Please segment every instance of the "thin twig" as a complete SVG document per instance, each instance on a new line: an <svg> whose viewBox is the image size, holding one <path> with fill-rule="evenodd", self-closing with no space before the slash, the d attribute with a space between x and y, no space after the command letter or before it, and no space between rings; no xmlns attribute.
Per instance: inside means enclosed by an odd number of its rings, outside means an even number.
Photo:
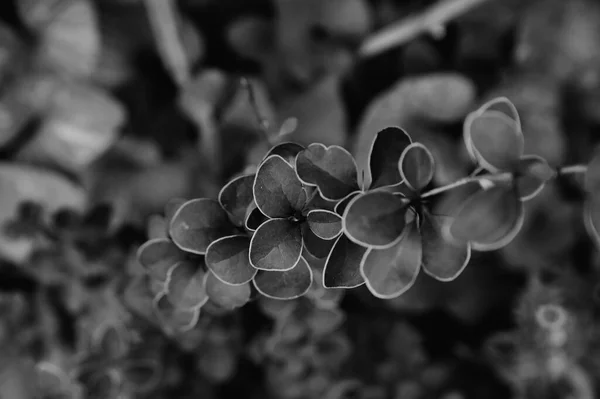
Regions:
<svg viewBox="0 0 600 399"><path fill-rule="evenodd" d="M558 170L558 174L562 175L573 174L586 173L587 171L587 166L585 165L573 165L569 166L563 167Z"/></svg>
<svg viewBox="0 0 600 399"><path fill-rule="evenodd" d="M376 33L367 39L360 47L359 52L359 57L370 57L381 53L391 48L399 46L415 38L421 34L428 32L435 32L444 27L449 22L488 0L441 0L419 15L408 17L397 22Z"/></svg>
<svg viewBox="0 0 600 399"><path fill-rule="evenodd" d="M250 104L252 108L258 123L267 141L271 142L272 139L270 131L270 123L262 114L259 107L254 86L247 77L242 77L241 82L242 86L247 90Z"/></svg>
<svg viewBox="0 0 600 399"><path fill-rule="evenodd" d="M422 194L420 198L425 198L434 196L442 193L465 185L470 183L477 182L484 180L493 181L509 181L513 178L513 174L508 172L503 173L493 174L479 175L481 176L466 177L458 180L450 184L436 188Z"/></svg>

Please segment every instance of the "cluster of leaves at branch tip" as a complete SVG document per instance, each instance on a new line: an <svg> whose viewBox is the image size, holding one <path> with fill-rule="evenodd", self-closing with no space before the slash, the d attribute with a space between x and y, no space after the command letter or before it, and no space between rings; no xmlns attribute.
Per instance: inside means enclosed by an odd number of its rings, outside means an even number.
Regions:
<svg viewBox="0 0 600 399"><path fill-rule="evenodd" d="M469 262L472 250L487 251L504 247L518 234L524 219L524 202L536 196L557 173L541 156L524 154L524 138L518 111L506 97L490 100L468 115L464 124L464 143L473 161L474 174L447 186L429 189L436 172L435 158L425 145L413 141L408 133L398 127L389 127L377 133L372 143L367 170L359 170L353 156L341 146L327 146L317 143L305 147L289 142L275 145L261 161L255 174L235 177L221 189L217 200L201 198L171 203L167 212L169 223L167 238L150 240L139 249L139 259L155 282L156 307L170 309L169 317L191 325L207 300L228 308L243 306L255 291L269 298L285 300L297 298L309 292L314 276L310 260L325 259L324 269L319 271L323 287L330 289L348 289L365 285L378 298L398 297L412 286L421 270L439 281L450 281L459 276ZM600 218L600 155L591 161L585 187L591 194L586 211L587 226L596 235ZM476 189L453 209L439 212L428 199L468 183L476 183ZM364 174L370 176L370 185L364 184Z"/></svg>

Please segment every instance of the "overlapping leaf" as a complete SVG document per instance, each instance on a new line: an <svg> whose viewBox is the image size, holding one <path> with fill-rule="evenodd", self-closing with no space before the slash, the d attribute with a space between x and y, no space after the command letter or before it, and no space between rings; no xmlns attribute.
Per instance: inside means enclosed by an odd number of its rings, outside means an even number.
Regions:
<svg viewBox="0 0 600 399"><path fill-rule="evenodd" d="M253 194L254 175L244 175L233 179L224 186L219 193L218 200L223 209L229 214L233 223L237 226L242 226L246 218L246 215L248 208L254 199Z"/></svg>
<svg viewBox="0 0 600 399"><path fill-rule="evenodd" d="M422 241L415 222L406 225L406 230L399 241L394 245L385 249L368 248L361 261L360 270L368 288L374 296L384 299L396 298L408 290L416 281L422 262Z"/></svg>
<svg viewBox="0 0 600 399"><path fill-rule="evenodd" d="M283 142L272 147L265 156L264 159L265 159L272 155L277 155L281 157L285 160L291 165L294 165L297 154L304 150L304 147L296 143L290 142Z"/></svg>
<svg viewBox="0 0 600 399"><path fill-rule="evenodd" d="M240 307L244 305L249 301L251 293L250 284L246 283L238 285L227 284L217 278L213 272L209 272L206 279L206 290L211 302L212 302L225 309L232 309Z"/></svg>
<svg viewBox="0 0 600 399"><path fill-rule="evenodd" d="M172 266L185 259L185 254L170 240L165 238L151 239L138 248L137 258L140 263L152 278L156 279L163 282L167 280L168 273Z"/></svg>
<svg viewBox="0 0 600 399"><path fill-rule="evenodd" d="M525 201L533 198L541 191L549 180L555 176L555 171L550 167L545 159L539 156L533 155L524 155L519 161L518 170L515 178L518 192L522 201Z"/></svg>
<svg viewBox="0 0 600 399"><path fill-rule="evenodd" d="M307 215L307 222L313 233L323 240L330 240L335 238L341 233L342 227L342 220L340 216L334 212L322 210L315 210L309 212Z"/></svg>
<svg viewBox="0 0 600 399"><path fill-rule="evenodd" d="M357 167L355 160L349 152L343 148L338 146L333 146L327 147L321 144L312 144L297 155L295 164L297 174L301 181L307 185L316 186L324 198L330 200L340 200L350 193L359 189Z"/></svg>
<svg viewBox="0 0 600 399"><path fill-rule="evenodd" d="M216 200L202 198L200 199L194 199L186 202L177 209L170 222L169 232L174 243L183 250L192 253L204 255L208 246L212 242L217 239L233 233L233 227L227 214Z"/></svg>
<svg viewBox="0 0 600 399"><path fill-rule="evenodd" d="M398 160L406 147L412 143L410 136L403 129L396 127L388 127L378 132L373 141L369 156L369 165L371 176L371 189L398 184L400 183L402 179L398 170Z"/></svg>
<svg viewBox="0 0 600 399"><path fill-rule="evenodd" d="M343 216L343 229L345 234L354 242L364 246L379 248L385 248L390 246L397 242L404 229L408 202L405 198L383 191L373 191L356 196L348 205Z"/></svg>
<svg viewBox="0 0 600 399"><path fill-rule="evenodd" d="M433 156L427 147L420 143L412 143L404 150L398 162L398 168L403 181L411 190L418 193L428 185L433 178L435 170L435 164Z"/></svg>
<svg viewBox="0 0 600 399"><path fill-rule="evenodd" d="M364 280L360 271L361 260L368 249L353 242L344 235L340 235L337 239L326 261L323 273L323 281L322 283L325 288L354 288L364 284Z"/></svg>
<svg viewBox="0 0 600 399"><path fill-rule="evenodd" d="M276 218L287 217L292 215L303 208L307 200L306 193L292 166L288 163L279 155L271 155L260 166L257 171L253 188L254 199L259 210L265 215L271 218Z"/></svg>
<svg viewBox="0 0 600 399"><path fill-rule="evenodd" d="M280 218L278 219L271 219L261 224L255 232L251 240L249 255L250 264L256 268L262 270L276 270L283 271L292 269L299 261L303 248L302 229L300 224L284 219Z"/></svg>
<svg viewBox="0 0 600 399"><path fill-rule="evenodd" d="M312 271L306 261L301 257L299 261L293 269L285 271L260 271L253 280L255 288L263 295L270 298L284 300L299 298L307 293L312 283Z"/></svg>
<svg viewBox="0 0 600 399"><path fill-rule="evenodd" d="M215 276L223 282L230 285L241 285L251 281L256 274L257 270L250 264L249 257L250 237L242 235L235 235L221 238L211 243L207 249L205 260L207 267L212 271Z"/></svg>
<svg viewBox="0 0 600 399"><path fill-rule="evenodd" d="M174 266L169 272L167 283L167 299L178 309L196 309L202 307L208 299L205 287L205 274L200 265L194 263L190 261L181 261Z"/></svg>

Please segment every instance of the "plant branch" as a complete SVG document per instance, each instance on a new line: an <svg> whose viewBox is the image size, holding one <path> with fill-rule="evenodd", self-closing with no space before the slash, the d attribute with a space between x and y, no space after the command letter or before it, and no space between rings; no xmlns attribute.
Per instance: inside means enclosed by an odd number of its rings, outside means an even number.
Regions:
<svg viewBox="0 0 600 399"><path fill-rule="evenodd" d="M587 171L587 165L573 165L564 167L558 169L558 174L560 175L575 174L586 173Z"/></svg>
<svg viewBox="0 0 600 399"><path fill-rule="evenodd" d="M242 77L241 82L242 86L248 91L249 101L261 130L266 138L267 142L271 143L270 124L268 120L263 116L260 110L258 103L254 86L247 77Z"/></svg>
<svg viewBox="0 0 600 399"><path fill-rule="evenodd" d="M368 57L376 55L403 44L426 32L437 32L449 22L488 0L441 0L420 14L403 19L385 28L366 39L359 49L359 57Z"/></svg>
<svg viewBox="0 0 600 399"><path fill-rule="evenodd" d="M467 184L484 180L497 181L509 181L513 178L513 174L508 172L496 174L487 174L478 176L466 177L458 180L450 184L436 188L422 194L420 198L425 198L434 196L459 187L463 186Z"/></svg>

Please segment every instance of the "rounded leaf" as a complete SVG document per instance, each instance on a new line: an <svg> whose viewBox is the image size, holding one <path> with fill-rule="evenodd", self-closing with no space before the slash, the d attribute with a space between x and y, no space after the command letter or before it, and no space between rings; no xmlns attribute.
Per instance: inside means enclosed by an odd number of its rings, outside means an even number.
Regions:
<svg viewBox="0 0 600 399"><path fill-rule="evenodd" d="M460 275L469 262L471 255L471 250L469 242L458 243L448 240L443 234L443 227L451 222L450 217L439 215L434 215L426 211L422 213L421 235L422 241L422 265L425 272L432 277L440 281L451 281Z"/></svg>
<svg viewBox="0 0 600 399"><path fill-rule="evenodd" d="M196 325L198 321L200 310L199 308L191 309L183 309L175 307L165 295L158 295L153 302L155 314L163 326L164 327L173 332L183 332L191 330Z"/></svg>
<svg viewBox="0 0 600 399"><path fill-rule="evenodd" d="M312 210L307 215L307 222L313 233L323 240L330 240L335 238L341 233L342 225L342 220L340 216L334 212L323 210Z"/></svg>
<svg viewBox="0 0 600 399"><path fill-rule="evenodd" d="M322 283L325 288L355 288L365 283L360 271L361 260L368 249L349 240L345 235L341 235L336 241L326 261L323 272L323 281Z"/></svg>
<svg viewBox="0 0 600 399"><path fill-rule="evenodd" d="M406 147L398 162L398 168L405 184L411 189L417 193L426 187L430 183L433 178L435 170L435 161L433 156L429 149L424 145L420 143L414 143Z"/></svg>
<svg viewBox="0 0 600 399"><path fill-rule="evenodd" d="M297 211L302 210L307 200L306 193L292 166L288 163L280 156L276 155L272 155L265 160L259 167L256 174L253 189L254 198L257 206L263 214L271 218L286 217L294 215Z"/></svg>
<svg viewBox="0 0 600 399"><path fill-rule="evenodd" d="M256 274L257 270L249 263L249 256L250 238L242 235L224 237L213 242L207 249L205 260L208 269L212 271L215 276L223 282L230 285L241 285L250 281Z"/></svg>
<svg viewBox="0 0 600 399"><path fill-rule="evenodd" d="M488 112L497 112L502 114L514 121L519 131L522 131L522 128L519 114L517 108L507 97L501 96L492 99L480 106L475 112L481 113Z"/></svg>
<svg viewBox="0 0 600 399"><path fill-rule="evenodd" d="M368 248L361 261L360 270L368 288L374 296L384 299L396 298L408 290L415 282L419 272L422 260L422 247L420 234L415 223L410 223L399 241L394 245L386 249L380 249Z"/></svg>
<svg viewBox="0 0 600 399"><path fill-rule="evenodd" d="M350 153L344 148L337 146L326 147L325 145L316 143L310 145L304 150L297 155L295 164L297 175L304 184L317 187L324 198L328 200L340 200L352 192L358 190L358 176L356 162Z"/></svg>
<svg viewBox="0 0 600 399"><path fill-rule="evenodd" d="M373 191L356 196L348 205L344 213L342 224L344 233L353 241L359 245L383 249L389 247L398 241L404 229L408 200L388 192L380 191Z"/></svg>
<svg viewBox="0 0 600 399"><path fill-rule="evenodd" d="M525 155L519 160L518 172L515 181L519 195L522 201L526 201L535 197L544 187L547 181L548 181L556 175L555 171L550 167L545 159L536 155Z"/></svg>
<svg viewBox="0 0 600 399"><path fill-rule="evenodd" d="M250 243L249 258L251 265L260 270L277 270L281 271L293 269L300 259L303 247L303 243L301 229L301 224L290 221L286 219L270 219L258 227L253 236Z"/></svg>
<svg viewBox="0 0 600 399"><path fill-rule="evenodd" d="M222 207L230 216L233 223L237 226L243 226L248 208L252 203L254 199L253 194L253 186L255 178L255 175L243 175L235 178L228 182L221 190L218 196L218 200Z"/></svg>
<svg viewBox="0 0 600 399"><path fill-rule="evenodd" d="M313 277L311 269L306 261L301 257L299 261L293 269L285 271L259 271L253 281L254 285L258 292L265 296L273 299L288 300L299 298L307 293L311 286Z"/></svg>
<svg viewBox="0 0 600 399"><path fill-rule="evenodd" d="M514 187L501 184L476 193L466 200L449 224L444 227L444 234L447 239L460 243L466 241L471 242L472 248L481 251L496 250L508 244L518 233L523 225L524 217L524 208Z"/></svg>
<svg viewBox="0 0 600 399"><path fill-rule="evenodd" d="M388 127L378 132L372 142L369 157L369 165L371 177L371 181L370 188L375 188L393 185L400 183L402 179L398 169L398 161L405 150L412 142L411 138L406 131L398 127Z"/></svg>
<svg viewBox="0 0 600 399"><path fill-rule="evenodd" d="M508 171L514 170L517 166L520 158L523 154L524 148L524 139L523 135L515 121L504 114L496 111L487 111L482 113L476 112L469 114L465 120L464 131L464 136L465 144L469 152L475 160L486 169L492 172L496 172L501 170Z"/></svg>
<svg viewBox="0 0 600 399"><path fill-rule="evenodd" d="M177 264L170 270L167 283L167 298L173 305L179 309L193 309L202 307L208 299L205 287L205 273L200 266L189 261L182 261Z"/></svg>
<svg viewBox="0 0 600 399"><path fill-rule="evenodd" d="M310 228L306 222L302 226L302 234L304 247L308 253L318 259L322 259L326 258L329 254L335 242L335 239L329 240L325 240L317 236Z"/></svg>
<svg viewBox="0 0 600 399"><path fill-rule="evenodd" d="M250 299L251 291L250 284L246 283L239 285L235 285L227 284L222 281L211 271L207 274L206 283L206 290L210 300L219 306L226 309L232 309L240 307L246 304Z"/></svg>
<svg viewBox="0 0 600 399"><path fill-rule="evenodd" d="M176 245L183 250L195 254L204 255L208 246L217 239L232 233L233 227L226 213L217 201L210 199L200 198L202 199L194 199L186 202L177 209L170 222L169 231L171 238Z"/></svg>
<svg viewBox="0 0 600 399"><path fill-rule="evenodd" d="M160 281L166 281L168 273L172 266L185 259L185 255L171 240L164 238L156 238L148 241L141 245L137 252L137 259L151 277Z"/></svg>
<svg viewBox="0 0 600 399"><path fill-rule="evenodd" d="M277 155L281 157L285 160L291 165L294 165L297 154L304 150L303 146L299 144L291 142L283 142L272 147L265 156L264 159L265 159L272 155Z"/></svg>

